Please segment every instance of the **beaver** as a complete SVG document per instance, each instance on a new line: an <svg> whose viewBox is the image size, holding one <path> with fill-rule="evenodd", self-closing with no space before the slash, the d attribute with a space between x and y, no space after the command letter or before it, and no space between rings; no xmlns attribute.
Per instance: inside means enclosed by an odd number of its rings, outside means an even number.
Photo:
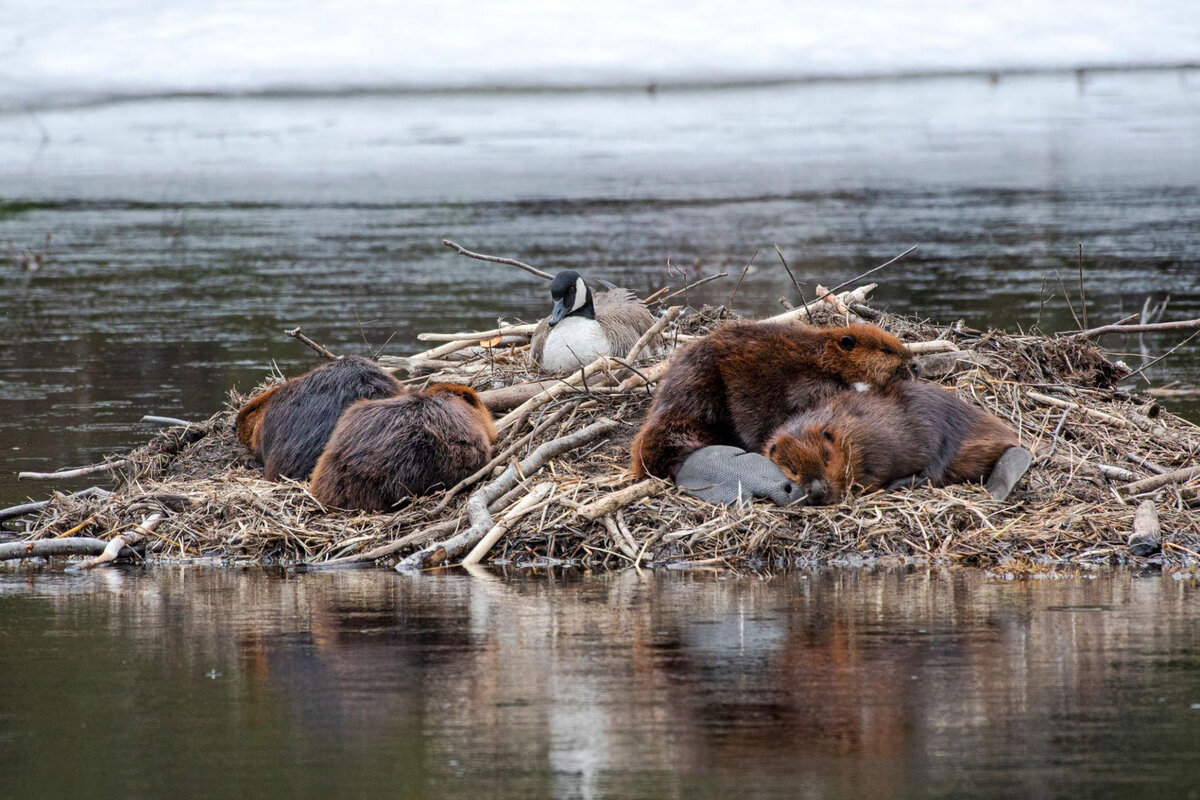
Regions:
<svg viewBox="0 0 1200 800"><path fill-rule="evenodd" d="M393 376L368 359L356 356L345 356L339 360L328 362L259 395L240 409L236 422L237 437L264 466L264 477L273 481L284 479L303 480L309 476L343 411L355 401L391 397L405 391L403 385Z"/></svg>
<svg viewBox="0 0 1200 800"><path fill-rule="evenodd" d="M710 445L730 445L758 452L770 434L793 415L811 409L827 396L852 388L879 388L914 374L909 352L896 337L872 325L860 324L827 328L786 322L737 322L723 326L705 338L689 344L674 355L631 450L631 471L635 477L677 478L680 467L692 453Z"/></svg>
<svg viewBox="0 0 1200 800"><path fill-rule="evenodd" d="M959 399L954 392L922 380L898 382L880 391L838 393L810 411L795 416L778 429L764 448L764 453L807 493L809 504L837 503L855 484L867 490L902 487L928 482L935 486L982 481L990 476L995 465L1010 448L1020 448L1017 434L997 418Z"/></svg>
<svg viewBox="0 0 1200 800"><path fill-rule="evenodd" d="M406 498L450 486L479 470L491 459L491 447L496 435L491 415L471 387L454 384L436 384L424 391L408 391L394 397L356 402L342 415L313 471L309 490L324 506L373 512L387 510Z"/></svg>
<svg viewBox="0 0 1200 800"><path fill-rule="evenodd" d="M270 400L283 384L277 384L257 394L239 409L235 423L236 438L251 454L257 461L262 462L261 441L261 431L262 419Z"/></svg>

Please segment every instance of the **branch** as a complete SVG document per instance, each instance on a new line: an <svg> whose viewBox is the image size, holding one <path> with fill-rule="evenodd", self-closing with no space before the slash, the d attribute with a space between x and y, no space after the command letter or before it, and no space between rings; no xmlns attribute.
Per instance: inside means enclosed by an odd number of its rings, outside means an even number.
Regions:
<svg viewBox="0 0 1200 800"><path fill-rule="evenodd" d="M285 331L286 335L295 339L312 349L324 358L331 360L339 360L340 357L335 355L328 349L302 334L300 326L293 329Z"/></svg>
<svg viewBox="0 0 1200 800"><path fill-rule="evenodd" d="M1063 338L1090 338L1109 333L1120 333L1124 334L1156 332L1178 330L1195 330L1200 329L1200 318L1184 320L1145 324L1124 324L1116 323L1064 335Z"/></svg>
<svg viewBox="0 0 1200 800"><path fill-rule="evenodd" d="M522 477L527 478L556 457L608 434L618 427L618 423L605 417L574 433L544 443L519 463L510 464L499 477L474 492L467 505L471 527L451 539L416 552L397 564L396 571L410 572L442 563L461 554L481 540L494 525L488 506L493 500L517 486Z"/></svg>
<svg viewBox="0 0 1200 800"><path fill-rule="evenodd" d="M666 490L667 484L662 481L654 479L647 479L614 492L599 500L581 506L575 510L581 516L588 520L595 521L624 507L648 497L652 497Z"/></svg>
<svg viewBox="0 0 1200 800"><path fill-rule="evenodd" d="M512 527L520 518L535 510L553 492L554 484L550 481L545 481L537 486L509 510L503 516L487 533L461 562L462 567L480 563L491 549Z"/></svg>
<svg viewBox="0 0 1200 800"><path fill-rule="evenodd" d="M185 420L169 417L150 415L146 415L141 418L141 422L166 425L171 426L182 426L186 427L194 424Z"/></svg>
<svg viewBox="0 0 1200 800"><path fill-rule="evenodd" d="M663 303L669 300L692 289L718 279L729 276L727 272L721 272L701 279L693 283L686 285L682 288L666 295L656 302Z"/></svg>
<svg viewBox="0 0 1200 800"><path fill-rule="evenodd" d="M636 361L638 356L654 337L661 333L666 327L678 317L682 310L682 306L672 306L641 336L626 356L626 361Z"/></svg>
<svg viewBox="0 0 1200 800"><path fill-rule="evenodd" d="M113 461L82 467L46 473L36 472L18 472L18 480L64 480L88 475L100 472L107 472L129 464L127 459L119 459Z"/></svg>
<svg viewBox="0 0 1200 800"><path fill-rule="evenodd" d="M87 537L70 537L59 539L46 539L0 544L0 561L38 557L74 555L91 555L103 553L109 543L102 539ZM130 550L122 555L132 555L134 551Z"/></svg>
<svg viewBox="0 0 1200 800"><path fill-rule="evenodd" d="M478 341L503 336L515 335L529 336L533 334L537 327L536 323L502 326L491 330L478 332L442 333L419 333L416 338L420 341L437 342Z"/></svg>
<svg viewBox="0 0 1200 800"><path fill-rule="evenodd" d="M554 275L522 262L516 260L483 254L471 251L452 241L443 239L441 245L454 250L459 254L471 258L483 261L504 264L519 268L546 280L553 280Z"/></svg>
<svg viewBox="0 0 1200 800"><path fill-rule="evenodd" d="M1169 485L1186 482L1200 475L1200 466L1194 466L1158 475L1131 483L1122 488L1123 494L1130 496L1154 490Z"/></svg>
<svg viewBox="0 0 1200 800"><path fill-rule="evenodd" d="M41 510L50 504L53 500L44 500L14 506L0 510L0 520L5 520ZM66 497L81 499L95 496L103 498L111 496L112 492L95 486L71 494Z"/></svg>

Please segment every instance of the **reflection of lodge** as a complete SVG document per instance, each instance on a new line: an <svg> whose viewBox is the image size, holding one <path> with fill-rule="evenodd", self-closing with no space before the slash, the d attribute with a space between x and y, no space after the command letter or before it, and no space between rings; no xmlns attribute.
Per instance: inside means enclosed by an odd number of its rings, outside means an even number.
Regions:
<svg viewBox="0 0 1200 800"><path fill-rule="evenodd" d="M724 782L751 774L805 791L884 795L918 783L941 785L997 759L1048 757L1057 743L1054 712L1063 708L1107 707L1121 691L1158 691L1155 672L1124 673L1113 654L1139 647L1165 653L1187 645L1193 587L1167 578L1020 582L989 581L976 572L832 572L759 580L711 580L704 576L639 576L631 572L584 580L573 576L509 583L491 573L409 579L351 572L278 580L187 570L158 572L150 579L110 572L104 580L126 583L111 595L110 631L139 639L161 659L183 659L182 670L203 672L216 661L241 688L246 716L281 717L311 735L386 747L420 765L423 775L519 783L523 790L574 796L654 784L658 796L686 796L696 773Z"/></svg>

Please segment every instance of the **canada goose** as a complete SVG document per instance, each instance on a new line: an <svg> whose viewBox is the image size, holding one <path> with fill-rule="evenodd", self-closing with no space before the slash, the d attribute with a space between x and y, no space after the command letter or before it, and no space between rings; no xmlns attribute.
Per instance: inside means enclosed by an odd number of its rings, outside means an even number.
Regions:
<svg viewBox="0 0 1200 800"><path fill-rule="evenodd" d="M612 356L624 358L645 332L655 323L655 319L647 307L630 291L615 287L594 294L577 271L563 271L556 275L551 284L551 293L554 303L550 316L540 322L531 339L530 359L545 372L557 374L573 371L601 357ZM657 349L652 341L646 349Z"/></svg>

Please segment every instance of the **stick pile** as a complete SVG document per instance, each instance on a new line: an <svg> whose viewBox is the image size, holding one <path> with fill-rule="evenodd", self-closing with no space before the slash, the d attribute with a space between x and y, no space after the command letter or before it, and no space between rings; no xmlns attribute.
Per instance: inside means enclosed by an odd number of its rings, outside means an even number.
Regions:
<svg viewBox="0 0 1200 800"><path fill-rule="evenodd" d="M380 359L410 384L456 381L474 386L496 415L500 435L492 464L455 487L380 515L322 509L300 483L268 483L234 440L233 416L244 398L234 393L227 408L205 422L165 430L141 448L108 463L114 491L76 493L25 506L27 540L2 546L0 559L69 553L154 560L306 564L317 567L378 562L412 571L464 560L522 565L767 567L896 559L1001 564L1028 569L1044 564L1158 560L1172 565L1200 560L1200 467L1200 428L1116 387L1129 370L1105 357L1086 335L1043 337L974 331L901 318L871 309L863 289L826 295L777 317L833 325L856 317L881 325L921 352L923 376L955 387L961 397L1008 421L1036 456L1029 475L1005 503L993 502L980 485L856 495L833 507L715 507L685 496L659 480L634 483L626 476L629 447L666 365L666 356L601 360L561 380L531 374L525 360L532 326L516 325L475 333L421 335L436 347L406 358ZM662 332L674 346L704 334L733 316L726 309L670 309L663 315Z"/></svg>

